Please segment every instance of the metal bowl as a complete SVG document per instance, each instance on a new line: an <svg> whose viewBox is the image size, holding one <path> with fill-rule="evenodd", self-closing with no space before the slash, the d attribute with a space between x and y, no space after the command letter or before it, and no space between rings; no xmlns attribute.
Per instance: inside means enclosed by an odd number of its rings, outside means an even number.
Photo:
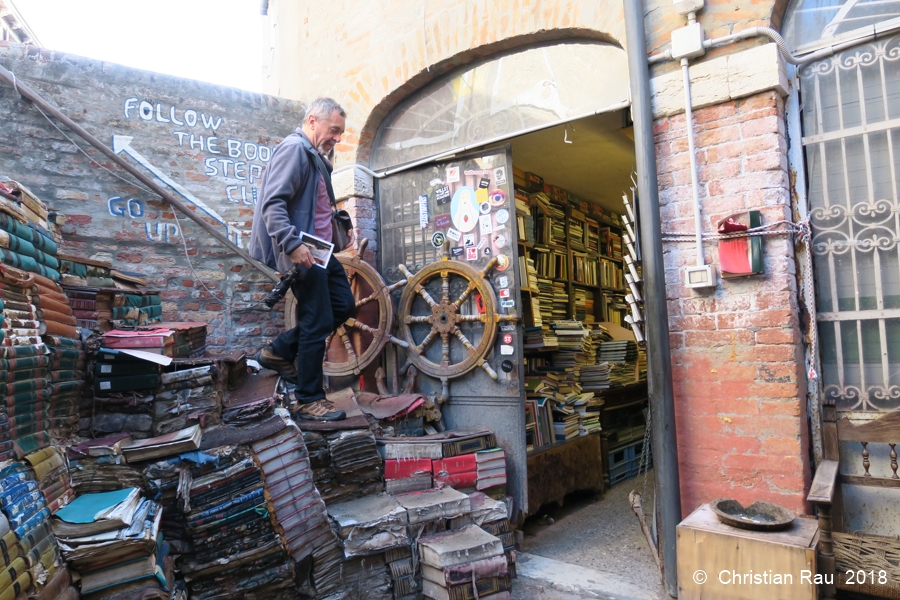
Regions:
<svg viewBox="0 0 900 600"><path fill-rule="evenodd" d="M721 522L738 528L761 531L772 531L786 529L790 527L794 519L794 515L784 508L778 505L762 501L757 501L745 507L735 499L727 498L721 498L710 502L710 506Z"/></svg>

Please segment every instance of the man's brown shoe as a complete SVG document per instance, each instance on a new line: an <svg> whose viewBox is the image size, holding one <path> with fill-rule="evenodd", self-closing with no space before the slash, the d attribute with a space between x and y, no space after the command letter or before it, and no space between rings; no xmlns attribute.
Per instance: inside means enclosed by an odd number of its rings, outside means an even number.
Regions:
<svg viewBox="0 0 900 600"><path fill-rule="evenodd" d="M255 358L261 367L278 372L281 377L287 381L296 385L298 382L298 373L294 364L271 351L267 346L258 352Z"/></svg>
<svg viewBox="0 0 900 600"><path fill-rule="evenodd" d="M322 399L311 403L301 403L295 416L299 419L305 420L328 421L344 420L346 416L345 412L341 410L337 410L332 402L326 399Z"/></svg>

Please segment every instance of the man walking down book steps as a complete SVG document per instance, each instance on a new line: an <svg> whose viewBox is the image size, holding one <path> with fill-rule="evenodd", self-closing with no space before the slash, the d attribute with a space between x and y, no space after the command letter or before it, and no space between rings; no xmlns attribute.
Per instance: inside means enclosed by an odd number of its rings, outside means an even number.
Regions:
<svg viewBox="0 0 900 600"><path fill-rule="evenodd" d="M296 416L300 419L327 421L344 419L346 415L325 398L323 364L326 337L355 313L355 302L343 267L333 254L326 267L316 265L308 248L300 242L301 233L311 234L328 242L332 241L331 219L334 196L331 184L331 167L324 158L340 140L345 128L346 112L331 98L318 98L310 104L302 125L275 148L265 174L262 186L262 197L254 215L249 250L254 258L283 273L297 267L301 274L291 288L297 302L296 326L280 335L255 356L262 367L277 371L285 380L296 384L295 396L300 406Z"/></svg>

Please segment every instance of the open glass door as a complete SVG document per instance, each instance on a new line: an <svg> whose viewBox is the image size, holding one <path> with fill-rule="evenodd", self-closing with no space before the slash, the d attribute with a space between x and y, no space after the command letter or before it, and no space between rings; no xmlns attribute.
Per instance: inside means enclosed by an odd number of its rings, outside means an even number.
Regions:
<svg viewBox="0 0 900 600"><path fill-rule="evenodd" d="M512 191L512 167L508 149L494 149L402 172L378 180L379 231L378 268L389 285L411 276L409 284L393 293L399 330L394 334L411 344L398 360L417 366L420 374L420 389L425 393L449 393L449 399L441 406L446 427L455 429L487 427L493 430L508 456L507 493L515 499L515 513L527 505L527 491L521 327L517 322L522 309L514 195Z"/></svg>

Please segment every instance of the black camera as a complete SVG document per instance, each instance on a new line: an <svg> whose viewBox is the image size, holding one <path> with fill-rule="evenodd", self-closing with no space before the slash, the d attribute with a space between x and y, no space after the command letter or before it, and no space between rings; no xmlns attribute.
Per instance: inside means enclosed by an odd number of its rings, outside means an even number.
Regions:
<svg viewBox="0 0 900 600"><path fill-rule="evenodd" d="M266 296L263 301L266 306L270 309L282 299L291 288L292 284L297 281L302 281L305 277L308 269L302 265L295 264L291 270L284 274L280 280Z"/></svg>

